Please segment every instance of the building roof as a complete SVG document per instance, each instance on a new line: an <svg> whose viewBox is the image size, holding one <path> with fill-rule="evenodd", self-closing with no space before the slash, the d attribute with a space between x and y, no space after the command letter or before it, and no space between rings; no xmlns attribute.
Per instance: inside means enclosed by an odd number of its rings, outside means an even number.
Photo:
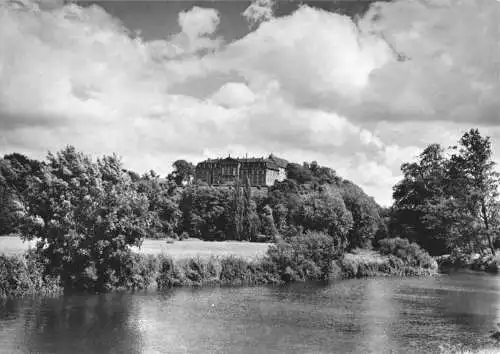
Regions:
<svg viewBox="0 0 500 354"><path fill-rule="evenodd" d="M232 157L212 159L208 159L197 164L197 167L204 163L220 163L224 162L229 163L254 164L259 163L264 163L267 168L274 169L284 168L287 166L288 162L285 160L277 157L272 154L270 154L268 158L262 158L264 157L258 158L254 157L248 158L232 158Z"/></svg>
<svg viewBox="0 0 500 354"><path fill-rule="evenodd" d="M275 162L278 167L282 168L286 168L287 164L288 166L288 161L284 159L277 157L271 153L269 156L269 159Z"/></svg>

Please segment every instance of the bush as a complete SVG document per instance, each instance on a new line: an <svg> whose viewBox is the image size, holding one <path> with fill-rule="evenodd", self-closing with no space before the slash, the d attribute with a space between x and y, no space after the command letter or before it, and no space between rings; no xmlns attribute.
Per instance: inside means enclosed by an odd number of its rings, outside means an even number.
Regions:
<svg viewBox="0 0 500 354"><path fill-rule="evenodd" d="M174 279L174 265L173 260L162 255L159 255L159 262L158 275L156 279L157 285L159 289L169 288L175 286L180 285Z"/></svg>
<svg viewBox="0 0 500 354"><path fill-rule="evenodd" d="M293 281L316 280L327 279L332 271L333 262L338 258L338 253L335 247L335 243L332 237L322 232L309 232L291 237L285 242L281 241L269 248L266 256L268 261L276 265L277 272L281 275L281 279L286 282Z"/></svg>
<svg viewBox="0 0 500 354"><path fill-rule="evenodd" d="M276 283L280 281L274 264L266 260L260 260L253 262L232 256L226 257L196 258L174 261L170 258L164 256L160 256L158 273L156 280L159 289L162 289L179 286L225 285L228 284L235 285L248 284L246 285Z"/></svg>
<svg viewBox="0 0 500 354"><path fill-rule="evenodd" d="M353 251L354 253L345 254L340 263L343 278L356 278L393 275L396 276L410 276L429 275L434 274L438 267L435 263L430 267L426 267L411 265L408 262L397 256L392 254L381 254L374 251L357 249Z"/></svg>
<svg viewBox="0 0 500 354"><path fill-rule="evenodd" d="M119 271L118 281L111 290L118 289L136 290L147 289L152 283L158 271L159 265L158 259L151 255L144 255L129 252L126 256L121 258L121 264Z"/></svg>
<svg viewBox="0 0 500 354"><path fill-rule="evenodd" d="M339 263L342 270L342 274L344 278L356 278L376 276L382 274L393 273L393 272L387 258L375 252L367 250L360 250L356 249L351 253L345 254Z"/></svg>
<svg viewBox="0 0 500 354"><path fill-rule="evenodd" d="M21 256L10 256L0 255L0 297L19 297L38 294L43 295L57 295L62 292L62 288L60 287L59 278L51 277L44 274L45 266L39 259L34 252L27 252Z"/></svg>
<svg viewBox="0 0 500 354"><path fill-rule="evenodd" d="M437 266L436 262L428 253L415 243L410 243L407 239L395 238L388 239L379 240L379 250L382 255L392 255L401 259L406 266L415 267L420 267L426 269L435 269Z"/></svg>
<svg viewBox="0 0 500 354"><path fill-rule="evenodd" d="M232 256L224 258L221 259L221 270L220 279L222 283L252 283L253 280L252 273L250 270L249 263L243 259Z"/></svg>

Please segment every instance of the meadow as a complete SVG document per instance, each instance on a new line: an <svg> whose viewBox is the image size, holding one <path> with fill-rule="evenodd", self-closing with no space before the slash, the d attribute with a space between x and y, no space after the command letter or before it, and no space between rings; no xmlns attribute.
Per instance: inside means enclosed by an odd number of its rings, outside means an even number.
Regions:
<svg viewBox="0 0 500 354"><path fill-rule="evenodd" d="M204 241L197 239L190 239L168 243L164 240L145 239L140 249L133 248L134 251L144 254L153 255L165 254L175 260L185 259L198 257L201 258L206 258L222 256L233 256L248 260L252 260L263 256L267 250L270 244L266 243L231 241ZM30 248L35 248L35 241L27 242L23 242L18 236L12 235L0 237L0 254L4 254L10 256L19 255Z"/></svg>

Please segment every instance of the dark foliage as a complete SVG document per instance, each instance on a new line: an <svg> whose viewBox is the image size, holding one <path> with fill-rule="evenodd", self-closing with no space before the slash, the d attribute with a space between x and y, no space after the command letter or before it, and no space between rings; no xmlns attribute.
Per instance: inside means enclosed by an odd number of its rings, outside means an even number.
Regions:
<svg viewBox="0 0 500 354"><path fill-rule="evenodd" d="M378 247L381 254L386 255L392 255L398 257L406 265L414 267L431 268L434 266L435 262L431 256L416 243L410 243L407 239L395 238L383 239L378 242Z"/></svg>
<svg viewBox="0 0 500 354"><path fill-rule="evenodd" d="M30 295L59 295L62 291L58 277L52 277L45 274L46 265L42 262L35 252L27 252L21 256L10 256L0 255L0 297L20 297Z"/></svg>
<svg viewBox="0 0 500 354"><path fill-rule="evenodd" d="M277 271L283 281L289 282L293 281L316 280L327 279L332 269L333 263L340 255L340 251L336 247L334 239L330 236L324 233L318 232L306 232L289 238L285 241L281 241L270 247L267 256L268 261L277 267Z"/></svg>
<svg viewBox="0 0 500 354"><path fill-rule="evenodd" d="M489 137L482 137L477 129L471 129L460 138L458 146L445 150L438 144L429 145L419 156L417 162L402 164L403 179L394 187L394 201L389 228L391 234L401 236L416 242L434 255L458 252L467 253L495 253L494 237L499 231L499 214L498 191L499 181L498 174L494 169L495 164L492 160L491 143Z"/></svg>

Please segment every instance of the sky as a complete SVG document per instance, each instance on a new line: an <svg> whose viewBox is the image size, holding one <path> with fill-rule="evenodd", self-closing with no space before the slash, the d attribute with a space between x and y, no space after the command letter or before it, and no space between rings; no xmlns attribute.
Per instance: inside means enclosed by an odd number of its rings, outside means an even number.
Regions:
<svg viewBox="0 0 500 354"><path fill-rule="evenodd" d="M113 1L103 2L48 0L0 0L0 154L19 152L38 159L69 144L94 156L116 153L121 156L126 167L141 173L152 169L162 174L168 174L175 159L185 159L195 163L207 158L231 156L265 156L271 153L295 162L314 161L332 168L341 176L360 185L382 205L390 205L393 185L401 178L400 164L414 159L425 146L432 143L452 146L467 129L479 128L482 134L491 136L495 151L500 133L500 76L500 2L493 0L406 0L377 2L352 0L307 2L262 0L246 1Z"/></svg>

